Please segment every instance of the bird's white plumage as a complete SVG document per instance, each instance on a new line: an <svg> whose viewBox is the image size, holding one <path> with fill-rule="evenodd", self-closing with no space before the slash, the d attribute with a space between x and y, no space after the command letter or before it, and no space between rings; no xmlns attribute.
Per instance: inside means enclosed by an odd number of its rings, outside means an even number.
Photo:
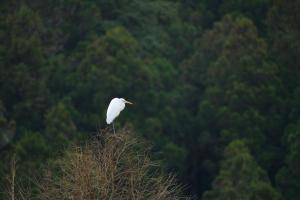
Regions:
<svg viewBox="0 0 300 200"><path fill-rule="evenodd" d="M107 124L111 124L115 118L119 116L120 112L125 108L125 103L126 101L122 98L116 98L112 99L108 107L107 111L106 120Z"/></svg>

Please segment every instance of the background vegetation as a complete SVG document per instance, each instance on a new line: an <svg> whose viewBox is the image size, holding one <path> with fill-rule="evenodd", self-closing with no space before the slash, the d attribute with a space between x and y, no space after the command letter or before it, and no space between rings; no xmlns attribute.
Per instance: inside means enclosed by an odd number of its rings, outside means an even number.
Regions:
<svg viewBox="0 0 300 200"><path fill-rule="evenodd" d="M300 19L300 0L266 0L123 0L54 0L2 0L0 4L0 187L5 187L11 166L10 162L15 154L18 182L26 182L27 178L41 175L46 166L61 158L62 150L70 144L82 141L95 135L97 129L105 127L105 114L107 105L112 97L124 97L134 102L134 106L123 112L117 123L118 129L126 124L154 145L153 156L163 160L161 164L166 171L176 172L182 183L187 185L186 193L196 195L203 199L283 199L292 200L300 199Z"/></svg>

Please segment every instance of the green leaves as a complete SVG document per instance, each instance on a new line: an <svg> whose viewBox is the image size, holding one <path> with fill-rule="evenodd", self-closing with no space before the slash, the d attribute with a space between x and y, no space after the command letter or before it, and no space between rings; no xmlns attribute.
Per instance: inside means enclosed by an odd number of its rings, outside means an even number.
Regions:
<svg viewBox="0 0 300 200"><path fill-rule="evenodd" d="M276 176L276 181L280 189L286 198L292 199L296 199L300 197L299 189L300 187L299 180L300 182L300 175L299 171L300 163L300 130L299 132L300 121L298 120L295 124L291 124L286 130L285 137L285 144L288 150L287 154L284 161L284 165L278 172Z"/></svg>
<svg viewBox="0 0 300 200"><path fill-rule="evenodd" d="M67 107L63 102L59 102L58 104L49 109L49 110L46 115L45 120L46 129L45 130L45 135L48 140L57 145L53 148L58 150L58 149L63 147L65 145L71 143L71 141L75 139L76 135L76 127L71 117L70 111L68 111Z"/></svg>
<svg viewBox="0 0 300 200"><path fill-rule="evenodd" d="M265 171L260 168L257 164L246 146L241 140L235 140L226 147L224 154L224 160L222 161L220 170L219 174L214 181L212 190L204 193L203 199L208 200L221 200L232 199L230 200L241 199L249 200L256 199L266 200L269 199L281 199L280 195L272 187L270 182Z"/></svg>
<svg viewBox="0 0 300 200"><path fill-rule="evenodd" d="M105 116L108 103L114 97L123 97L135 103L129 109L125 109L115 123L117 127L127 124L153 143L156 151L162 151L165 168L177 171L182 180L189 186L188 190L199 195L210 188L211 182L215 179L214 192L206 195L216 198L235 199L268 199L277 198L267 178L260 178L267 175L288 200L299 197L298 162L298 121L300 117L300 79L299 60L300 50L299 1L265 0L242 1L238 0L173 1L165 0L150 1L146 0L88 1L75 0L33 1L0 1L0 132L1 164L9 161L12 154L17 153L26 167L39 167L40 163L56 157L64 146L94 134L97 129L106 127ZM237 140L243 140L230 146L218 178L217 173L225 146ZM240 187L237 175L244 178ZM8 169L0 167L1 176ZM249 191L245 188L249 179Z"/></svg>

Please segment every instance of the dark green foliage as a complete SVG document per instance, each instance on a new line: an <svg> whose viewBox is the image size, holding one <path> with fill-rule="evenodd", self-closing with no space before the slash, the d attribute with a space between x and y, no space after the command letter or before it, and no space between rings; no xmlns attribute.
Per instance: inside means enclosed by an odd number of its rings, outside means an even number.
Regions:
<svg viewBox="0 0 300 200"><path fill-rule="evenodd" d="M299 107L299 74L299 66L300 62L299 58L300 48L299 38L300 28L299 17L300 5L300 1L286 1L276 0L268 13L267 23L269 30L269 39L271 43L271 49L270 56L278 63L279 69L279 76L284 84L284 95L286 111L285 112L285 119L287 122L286 128L281 137L287 154L281 159L284 161L282 168L278 170L276 177L276 182L286 199L297 199L300 197L299 192L299 148Z"/></svg>
<svg viewBox="0 0 300 200"><path fill-rule="evenodd" d="M8 121L6 117L5 118L6 111L3 104L1 100L0 101L0 150L4 147L11 142L15 134L15 122L13 121Z"/></svg>
<svg viewBox="0 0 300 200"><path fill-rule="evenodd" d="M285 163L283 167L278 171L276 178L276 180L282 192L287 199L298 199L300 196L300 174L299 170L300 166L300 130L299 132L300 121L299 121L295 124L293 124L288 127L285 134L285 143L288 149L288 152L285 158Z"/></svg>
<svg viewBox="0 0 300 200"><path fill-rule="evenodd" d="M221 163L221 166L219 174L214 181L212 190L204 193L203 200L236 200L234 199L252 200L256 199L263 200L277 200L281 199L280 195L276 191L271 185L269 180L265 171L258 166L254 159L251 155L248 149L242 141L238 140L234 140L225 148L224 159Z"/></svg>
<svg viewBox="0 0 300 200"><path fill-rule="evenodd" d="M57 151L74 140L77 134L76 131L76 127L73 121L72 120L70 113L67 109L63 102L59 102L58 104L51 108L50 109L47 113L45 117L45 127L46 125L45 131L45 135L47 139L47 141L49 141L54 144L52 152Z"/></svg>
<svg viewBox="0 0 300 200"><path fill-rule="evenodd" d="M14 118L17 123L28 128L41 128L43 123L41 117L45 111L48 105L47 102L48 91L43 77L44 77L42 70L45 66L45 59L43 51L42 37L44 29L42 22L38 14L36 13L26 5L22 5L16 10L6 16L4 24L4 34L0 41L4 41L5 49L2 53L1 57L2 57L0 68L1 73L0 84L0 96L8 112L8 116Z"/></svg>
<svg viewBox="0 0 300 200"><path fill-rule="evenodd" d="M220 13L224 15L229 13L233 15L240 16L245 16L253 20L261 29L261 31L265 31L263 25L264 27L264 21L267 14L267 12L270 7L272 1L270 0L253 0L249 1L237 0L225 0L227 1L223 1L222 5L220 7Z"/></svg>
<svg viewBox="0 0 300 200"><path fill-rule="evenodd" d="M0 3L0 187L4 186L9 169L8 163L15 157L18 165L17 169L21 182L26 179L26 174L39 176L45 164L59 157L61 150L69 145L90 137L100 128L106 128L105 117L107 105L112 97L125 97L135 104L124 110L115 123L117 129L125 125L132 127L154 145L153 156L161 158L164 169L177 173L179 177L187 186L186 192L200 196L210 188L214 179L213 189L205 194L205 198L218 199L222 193L225 199L277 199L280 195L274 190L280 191L285 199L299 199L299 170L300 67L300 1L268 0L243 1L239 0L171 0L115 0L111 1L101 0L59 0L53 1L21 0L5 0ZM242 177L243 185L231 187L235 175ZM231 167L239 165L240 159L245 170L235 174ZM244 183L248 178L250 187L248 191ZM220 181L225 184L226 188L219 186ZM221 163L226 145L225 159Z"/></svg>
<svg viewBox="0 0 300 200"><path fill-rule="evenodd" d="M196 120L196 129L202 131L199 133L191 133L194 139L204 137L205 141L201 139L201 148L207 145L204 149L192 148L192 154L197 155L200 151L203 155L197 158L202 163L220 157L220 148L229 142L235 139L244 139L247 143L260 163L269 169L275 165L277 153L272 149L280 143L280 135L283 128L279 123L282 118L279 108L281 104L280 91L281 93L281 81L277 76L278 70L277 66L269 61L267 57L267 49L266 42L260 38L254 25L249 19L229 16L225 16L221 21L215 24L213 28L205 33L196 43L198 47L193 56L184 63L185 71L184 70L185 79L193 86L192 91L201 95L193 95L194 99L189 99L196 110L195 116ZM204 176L211 169L203 169L197 178ZM211 151L209 143L218 146ZM267 143L271 149L264 148ZM194 165L196 171L198 171L198 165ZM267 159L263 156L268 155L268 161ZM196 144L191 146L200 146Z"/></svg>
<svg viewBox="0 0 300 200"><path fill-rule="evenodd" d="M286 88L286 92L292 93L295 87L299 86L299 67L300 61L299 57L300 49L300 39L299 41L300 33L300 20L299 16L300 8L300 0L288 1L276 0L269 13L268 12L267 24L269 28L269 39L272 41L271 46L271 50L273 59L277 62L279 66L280 73L279 75L284 82Z"/></svg>

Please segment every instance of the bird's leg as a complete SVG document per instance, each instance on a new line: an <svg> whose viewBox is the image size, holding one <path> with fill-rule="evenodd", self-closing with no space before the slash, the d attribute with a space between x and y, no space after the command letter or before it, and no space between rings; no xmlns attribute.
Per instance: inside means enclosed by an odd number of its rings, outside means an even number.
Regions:
<svg viewBox="0 0 300 200"><path fill-rule="evenodd" d="M114 122L112 122L113 129L114 135L115 133Z"/></svg>

